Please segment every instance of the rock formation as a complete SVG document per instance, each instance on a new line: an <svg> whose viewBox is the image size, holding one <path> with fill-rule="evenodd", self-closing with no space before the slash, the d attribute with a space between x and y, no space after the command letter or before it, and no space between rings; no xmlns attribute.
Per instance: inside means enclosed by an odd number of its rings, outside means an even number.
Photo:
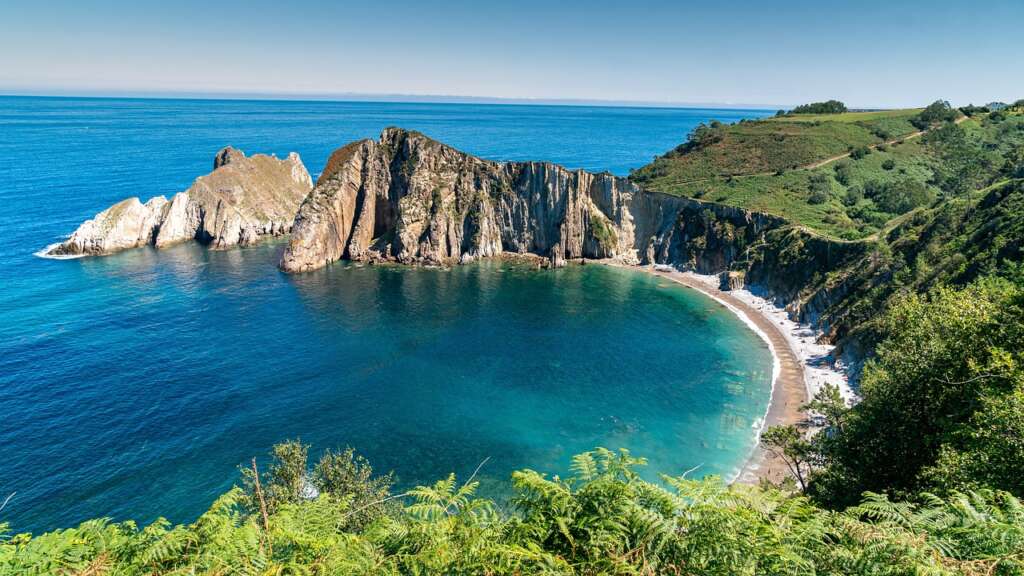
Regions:
<svg viewBox="0 0 1024 576"><path fill-rule="evenodd" d="M477 158L413 132L389 127L377 141L367 140L352 143L334 152L315 187L298 211L291 239L279 266L288 273L312 270L340 259L363 260L392 260L404 263L452 264L508 252L543 256L557 266L571 259L612 257L635 263L667 262L705 272L719 272L765 229L784 223L781 219L724 206L643 191L626 179L606 173L594 174L539 162L493 162Z"/></svg>
<svg viewBox="0 0 1024 576"><path fill-rule="evenodd" d="M161 195L143 204L136 197L119 202L84 223L66 240L48 249L47 255L100 255L149 244L159 248L193 239L217 248L251 244L266 235L280 235L290 231L297 209L312 187L312 180L297 154L293 153L283 160L260 154L247 157L242 152L228 146L216 154L213 172L197 179L188 190L178 193L169 201Z"/></svg>

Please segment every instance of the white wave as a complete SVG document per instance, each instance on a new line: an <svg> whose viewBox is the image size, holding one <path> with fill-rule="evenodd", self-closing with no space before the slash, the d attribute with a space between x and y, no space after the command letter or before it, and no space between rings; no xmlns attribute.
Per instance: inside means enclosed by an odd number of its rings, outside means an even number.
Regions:
<svg viewBox="0 0 1024 576"><path fill-rule="evenodd" d="M33 253L33 255L40 258L60 260L68 260L81 258L87 256L87 254L73 254L69 255L65 254L51 254L50 251L59 246L60 246L61 242L57 242L49 245L37 252Z"/></svg>

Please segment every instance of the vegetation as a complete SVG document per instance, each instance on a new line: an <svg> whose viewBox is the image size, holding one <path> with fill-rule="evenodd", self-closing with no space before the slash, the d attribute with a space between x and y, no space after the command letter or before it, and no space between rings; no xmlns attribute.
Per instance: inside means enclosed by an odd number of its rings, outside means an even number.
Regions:
<svg viewBox="0 0 1024 576"><path fill-rule="evenodd" d="M1024 390L1024 289L1003 278L984 278L960 290L940 286L923 296L911 294L901 298L880 321L880 331L886 335L862 373L861 388L862 400L854 409L833 413L832 424L840 433L816 436L815 446L807 448L825 464L810 480L811 492L824 502L836 505L856 502L864 491L885 491L908 498L921 491L940 493L983 486L1024 494L1024 435L1024 412L1017 412Z"/></svg>
<svg viewBox="0 0 1024 576"><path fill-rule="evenodd" d="M921 199L934 202L982 188L1020 170L1024 144L1024 111L974 112L968 119L941 100L922 109L824 114L790 114L762 120L698 129L689 141L632 174L631 179L649 189L773 214L829 237L845 240L870 239L909 211L922 206ZM896 191L897 187L914 193L912 200L878 202L867 192L874 190ZM828 191L822 184L824 178L830 179ZM916 138L922 126L926 133Z"/></svg>
<svg viewBox="0 0 1024 576"><path fill-rule="evenodd" d="M789 115L758 122L700 125L683 145L633 176L650 187L778 214L789 220L755 233L718 219L710 209L681 224L702 241L710 234L743 255L743 270L752 281L779 282L797 304L818 304L817 317L835 338L867 359L860 376L860 402L849 407L834 388L825 387L806 407L820 427L773 426L763 434L763 445L786 462L793 477L779 486L727 486L715 477L698 480L665 476L655 484L637 476L643 459L602 449L576 456L568 479L523 469L511 476L513 498L504 506L476 495L475 474L461 483L454 476L401 493L393 493L391 475L379 475L352 450L327 451L310 467L308 447L294 440L277 446L262 471L255 461L242 467L239 486L218 499L208 512L191 524L173 525L161 519L148 526L99 520L35 536L15 533L0 523L0 574L393 574L698 575L911 574L1024 575L1024 248L1024 104L965 110L966 121L941 100L922 110L882 112ZM595 238L603 244L615 241L614 231L603 219L591 218ZM924 135L886 144L894 135L911 135L924 125Z"/></svg>
<svg viewBox="0 0 1024 576"><path fill-rule="evenodd" d="M489 500L476 498L473 478L460 484L454 476L392 497L403 505L375 510L361 526L352 526L349 519L362 511L354 503L359 494L375 491L375 486L321 484L319 495L302 494L290 473L302 446L293 443L276 451L274 470L249 492L236 488L220 498L193 524L172 526L162 519L146 527L99 520L32 538L27 535L10 536L0 546L0 574L350 574L357 575L546 574L799 575L810 574L1020 574L1024 569L1024 504L1008 493L988 490L922 497L919 503L895 502L879 494L867 494L861 504L836 513L816 507L806 498L767 488L723 485L716 477L699 481L667 476L658 485L641 480L635 470L644 460L601 449L575 457L571 478L552 478L528 469L513 474L514 508L502 512ZM269 508L265 514L251 505L262 496Z"/></svg>
<svg viewBox="0 0 1024 576"><path fill-rule="evenodd" d="M953 122L958 116L958 114L947 101L939 100L928 106L917 115L911 122L918 128L924 130L936 124L943 122Z"/></svg>
<svg viewBox="0 0 1024 576"><path fill-rule="evenodd" d="M823 102L818 102L797 106L789 113L793 114L837 114L846 112L847 108L844 103L836 100L830 100Z"/></svg>

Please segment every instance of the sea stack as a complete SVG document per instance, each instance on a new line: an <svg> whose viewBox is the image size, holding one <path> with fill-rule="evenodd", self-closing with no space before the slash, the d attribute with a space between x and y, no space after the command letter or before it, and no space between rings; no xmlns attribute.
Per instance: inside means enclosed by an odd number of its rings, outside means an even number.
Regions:
<svg viewBox="0 0 1024 576"><path fill-rule="evenodd" d="M284 234L290 231L298 208L313 186L310 176L296 152L284 159L258 154L248 157L237 149L228 146L216 154L212 172L195 180L191 187L168 200L161 195L143 203L137 198L129 198L110 207L84 223L66 240L48 249L46 255L103 255L148 244L160 248L184 241L195 240L215 248L252 244L263 236Z"/></svg>

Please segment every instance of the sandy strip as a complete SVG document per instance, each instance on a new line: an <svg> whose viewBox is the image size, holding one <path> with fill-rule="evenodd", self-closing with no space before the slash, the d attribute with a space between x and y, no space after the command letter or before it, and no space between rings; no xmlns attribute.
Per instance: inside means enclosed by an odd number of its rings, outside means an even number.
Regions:
<svg viewBox="0 0 1024 576"><path fill-rule="evenodd" d="M768 343L774 358L773 385L769 408L757 436L769 426L801 423L806 416L798 409L826 383L838 386L842 395L852 401L854 395L847 382L845 371L840 363L831 363L832 346L816 344L817 333L808 326L802 326L789 319L785 310L746 290L723 291L718 288L719 281L717 277L678 271L665 266L653 267L630 266L614 261L602 261L604 264L644 271L699 291L717 301L735 313ZM744 483L757 483L763 478L778 483L789 474L785 463L758 445L735 480Z"/></svg>

